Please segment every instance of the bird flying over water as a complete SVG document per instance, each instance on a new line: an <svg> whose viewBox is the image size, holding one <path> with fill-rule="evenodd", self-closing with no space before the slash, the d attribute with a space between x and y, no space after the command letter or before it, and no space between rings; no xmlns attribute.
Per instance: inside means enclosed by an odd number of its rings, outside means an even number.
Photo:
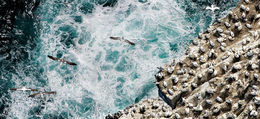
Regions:
<svg viewBox="0 0 260 119"><path fill-rule="evenodd" d="M209 8L209 6L206 7L206 10L210 10L214 13L215 10L219 10L220 8L212 4Z"/></svg>
<svg viewBox="0 0 260 119"><path fill-rule="evenodd" d="M10 88L10 90L15 91L39 91L36 89L29 88L23 87L19 88Z"/></svg>
<svg viewBox="0 0 260 119"><path fill-rule="evenodd" d="M38 95L44 96L43 95L47 94L51 95L49 94L55 94L57 92L53 91L49 91L51 92L41 92L30 95L27 97L32 97L32 98Z"/></svg>
<svg viewBox="0 0 260 119"><path fill-rule="evenodd" d="M109 37L110 39L115 40L119 40L127 43L131 45L135 45L135 43L130 41L126 39L123 38L125 37L114 37L113 36Z"/></svg>
<svg viewBox="0 0 260 119"><path fill-rule="evenodd" d="M78 64L68 61L67 61L63 59L59 59L59 58L48 55L49 58L53 60L57 61L71 65L76 65Z"/></svg>

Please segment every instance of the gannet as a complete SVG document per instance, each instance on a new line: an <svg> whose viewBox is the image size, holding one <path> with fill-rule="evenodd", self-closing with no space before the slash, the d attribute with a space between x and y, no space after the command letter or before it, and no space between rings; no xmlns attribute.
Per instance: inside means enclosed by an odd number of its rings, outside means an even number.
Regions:
<svg viewBox="0 0 260 119"><path fill-rule="evenodd" d="M70 62L63 59L59 59L59 58L48 55L48 56L50 59L58 61L64 63L71 65L78 65L76 63Z"/></svg>
<svg viewBox="0 0 260 119"><path fill-rule="evenodd" d="M109 39L115 40L119 40L127 43L131 45L135 45L136 44L126 39L123 38L125 37L114 37L112 36L108 38L111 38Z"/></svg>
<svg viewBox="0 0 260 119"><path fill-rule="evenodd" d="M29 88L23 87L19 88L10 88L10 90L17 91L39 91L36 89Z"/></svg>
<svg viewBox="0 0 260 119"><path fill-rule="evenodd" d="M41 92L30 95L27 97L32 97L32 98L38 95L44 96L42 95L47 94L55 94L55 91L52 91L48 92Z"/></svg>
<svg viewBox="0 0 260 119"><path fill-rule="evenodd" d="M208 6L207 5L206 10L210 10L214 13L215 10L219 10L220 8L212 4L211 7Z"/></svg>

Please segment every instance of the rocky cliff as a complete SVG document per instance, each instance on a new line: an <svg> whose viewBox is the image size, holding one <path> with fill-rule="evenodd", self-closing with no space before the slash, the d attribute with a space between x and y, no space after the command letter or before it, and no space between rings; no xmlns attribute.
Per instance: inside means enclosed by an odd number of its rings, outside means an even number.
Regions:
<svg viewBox="0 0 260 119"><path fill-rule="evenodd" d="M156 75L156 80L155 82L159 90L159 94L162 99L149 99L133 105L124 110L112 115L109 115L105 118L174 118L178 119L187 118L206 118L211 119L215 118L224 119L231 119L236 118L243 119L245 118L260 119L260 94L259 90L260 86L260 42L259 38L260 28L260 0L241 0L238 4L226 17L219 19L204 32L199 35L187 49L185 55L169 64L165 65Z"/></svg>

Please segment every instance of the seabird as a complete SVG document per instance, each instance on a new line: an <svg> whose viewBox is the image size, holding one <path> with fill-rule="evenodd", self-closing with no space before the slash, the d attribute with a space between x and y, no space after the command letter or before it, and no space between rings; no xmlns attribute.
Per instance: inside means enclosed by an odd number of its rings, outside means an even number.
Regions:
<svg viewBox="0 0 260 119"><path fill-rule="evenodd" d="M161 67L157 67L158 70L159 68L159 72L163 71L165 69Z"/></svg>
<svg viewBox="0 0 260 119"><path fill-rule="evenodd" d="M46 94L50 94L48 95L53 94L55 94L57 92L53 91L49 91L51 92L41 92L30 95L27 97L32 97L32 98L38 95L44 96L42 95Z"/></svg>
<svg viewBox="0 0 260 119"><path fill-rule="evenodd" d="M19 88L10 88L10 90L15 91L39 91L36 89L29 88L23 87Z"/></svg>
<svg viewBox="0 0 260 119"><path fill-rule="evenodd" d="M207 5L206 10L210 10L214 13L215 10L219 10L220 8L212 4L211 7L208 6Z"/></svg>
<svg viewBox="0 0 260 119"><path fill-rule="evenodd" d="M127 43L131 45L135 45L136 44L126 39L123 38L125 37L115 37L111 36L110 39L115 40L119 40Z"/></svg>
<svg viewBox="0 0 260 119"><path fill-rule="evenodd" d="M254 39L258 39L259 37L259 31L255 30L257 31L249 31L254 38Z"/></svg>
<svg viewBox="0 0 260 119"><path fill-rule="evenodd" d="M63 59L59 59L59 58L48 55L48 56L50 59L58 61L64 63L71 65L78 65L76 63L70 62Z"/></svg>

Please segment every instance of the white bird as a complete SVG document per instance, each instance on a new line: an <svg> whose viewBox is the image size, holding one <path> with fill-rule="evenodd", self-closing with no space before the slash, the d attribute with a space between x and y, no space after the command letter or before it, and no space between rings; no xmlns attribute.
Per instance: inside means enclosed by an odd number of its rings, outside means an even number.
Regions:
<svg viewBox="0 0 260 119"><path fill-rule="evenodd" d="M125 37L114 37L113 36L109 37L110 39L115 40L119 40L127 43L131 45L135 45L135 43L130 41L126 39L123 38Z"/></svg>
<svg viewBox="0 0 260 119"><path fill-rule="evenodd" d="M254 39L258 39L259 37L259 33L260 33L257 29L256 31L249 31L254 38Z"/></svg>
<svg viewBox="0 0 260 119"><path fill-rule="evenodd" d="M36 89L29 88L23 87L19 88L12 88L9 90L18 91L39 91Z"/></svg>
<svg viewBox="0 0 260 119"><path fill-rule="evenodd" d="M215 10L219 10L220 8L212 4L209 8L209 6L206 7L206 10L210 10L214 13Z"/></svg>

